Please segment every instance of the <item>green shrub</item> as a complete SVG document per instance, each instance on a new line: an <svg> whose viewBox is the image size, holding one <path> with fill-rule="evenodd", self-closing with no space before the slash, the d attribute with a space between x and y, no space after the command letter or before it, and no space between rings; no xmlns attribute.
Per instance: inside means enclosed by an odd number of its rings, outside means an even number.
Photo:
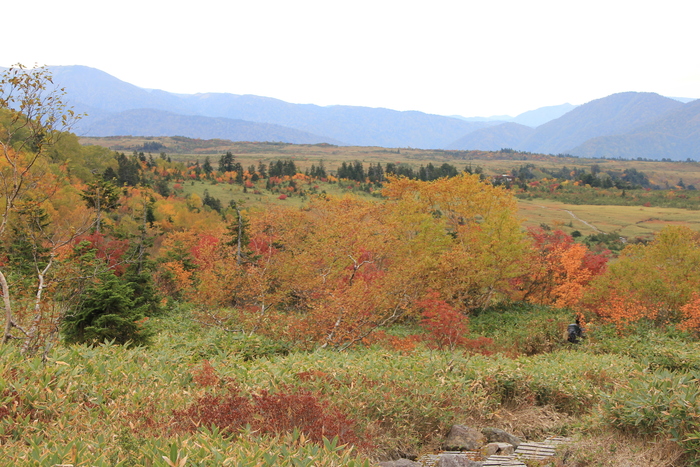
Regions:
<svg viewBox="0 0 700 467"><path fill-rule="evenodd" d="M655 434L666 436L677 442L691 455L696 458L700 452L700 386L697 373L675 373L664 369L651 374L642 373L612 394L605 403L605 409L609 423L617 428L644 435Z"/></svg>
<svg viewBox="0 0 700 467"><path fill-rule="evenodd" d="M86 289L82 302L73 313L68 314L62 322L62 331L64 340L68 343L88 344L93 345L106 341L112 341L119 344L147 345L153 333L147 324L145 313L148 306L134 307L133 289L110 272L99 284Z"/></svg>
<svg viewBox="0 0 700 467"><path fill-rule="evenodd" d="M585 347L587 351L597 353L610 353L628 356L638 361L640 365L651 370L662 369L673 371L700 371L700 355L697 351L697 343L692 340L685 334L680 332L673 326L666 328L661 328L650 322L641 322L628 330L628 334L620 337L613 325L597 326L590 334L590 344Z"/></svg>
<svg viewBox="0 0 700 467"><path fill-rule="evenodd" d="M502 304L479 312L470 317L470 327L471 333L485 336L494 339L496 348L500 348L521 354L532 355L551 352L569 346L564 335L567 325L574 321L573 313L567 310L558 309L546 306L518 302Z"/></svg>
<svg viewBox="0 0 700 467"><path fill-rule="evenodd" d="M275 340L262 336L247 336L231 341L230 351L245 360L250 360L258 358L277 356L284 356L290 353L290 344L288 343Z"/></svg>

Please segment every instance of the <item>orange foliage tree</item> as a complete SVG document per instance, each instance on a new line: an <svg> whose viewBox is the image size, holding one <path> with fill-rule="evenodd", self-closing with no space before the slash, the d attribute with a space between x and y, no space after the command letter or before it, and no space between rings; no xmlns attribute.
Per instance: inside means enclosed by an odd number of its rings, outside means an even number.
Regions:
<svg viewBox="0 0 700 467"><path fill-rule="evenodd" d="M169 230L161 242L159 283L163 292L200 304L202 321L249 333L260 333L291 340L301 347L324 347L344 349L369 338L376 329L408 317L420 319L426 300L442 303L458 317L475 308L487 306L494 298L508 296L511 280L522 275L523 256L527 253L528 244L515 215L515 202L510 193L480 180L478 176L463 176L423 183L396 177L388 183L384 194L389 198L385 203L354 198L314 197L304 208L274 207L258 212L224 211L231 225L227 230L220 221L216 227L176 228L173 220L180 208L162 204ZM439 323L424 316L426 324L445 324L446 314L441 312ZM242 231L241 215L245 216L245 232ZM429 294L429 290L439 291L439 298ZM193 204L188 210L193 213L197 209Z"/></svg>
<svg viewBox="0 0 700 467"><path fill-rule="evenodd" d="M278 330L302 346L318 345L322 347L345 348L364 339L376 328L397 321L409 308L416 290L410 286L412 276L396 274L403 269L399 240L385 220L385 209L383 205L350 197L339 199L322 197L313 201L302 211L283 210L252 220L251 246L257 257L256 264L250 266L248 274L256 278L255 308L259 316L264 316L267 328L286 323Z"/></svg>
<svg viewBox="0 0 700 467"><path fill-rule="evenodd" d="M692 326L694 322L695 298L700 291L700 234L682 226L670 226L664 228L651 243L626 246L617 261L609 265L607 272L593 280L582 301L582 307L623 328L644 318L651 319L660 324L679 322L685 318L683 326Z"/></svg>
<svg viewBox="0 0 700 467"><path fill-rule="evenodd" d="M571 307L577 304L582 297L585 288L592 279L605 271L607 262L607 252L597 254L591 253L585 245L575 243L572 237L560 230L548 231L541 228L532 228L527 231L533 245L530 253L524 257L526 273L512 282L515 288L513 298L534 303L552 305L559 307Z"/></svg>
<svg viewBox="0 0 700 467"><path fill-rule="evenodd" d="M679 328L696 333L700 333L700 293L696 292L688 303L681 307L682 319L679 325Z"/></svg>

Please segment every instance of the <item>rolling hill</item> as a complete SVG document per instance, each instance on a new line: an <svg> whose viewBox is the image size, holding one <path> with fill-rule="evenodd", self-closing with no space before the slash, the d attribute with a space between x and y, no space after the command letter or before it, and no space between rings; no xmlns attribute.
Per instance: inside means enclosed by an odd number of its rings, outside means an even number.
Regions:
<svg viewBox="0 0 700 467"><path fill-rule="evenodd" d="M468 122L458 119L414 111L402 112L388 109L347 106L333 106L323 107L311 104L292 104L276 99L258 96L212 93L186 95L139 88L98 70L82 66L49 67L57 83L66 88L70 102L78 111L87 111L89 115L78 128L86 136L110 136L121 127L138 128L138 118L132 123L126 122L131 114L116 114L128 110L149 109L189 116L210 117L276 125L275 130L280 126L318 136L318 142L334 141L348 145L397 147L440 148L471 131L491 125L487 122ZM260 140L274 140L275 135L266 135L263 127L258 129ZM216 134L223 138L238 140L236 132ZM218 120L221 129L237 127L240 123L230 122L226 124ZM166 121L172 121L172 115L150 112L152 119L161 114ZM182 136L196 137L193 132Z"/></svg>
<svg viewBox="0 0 700 467"><path fill-rule="evenodd" d="M278 125L252 122L234 119L182 115L166 111L151 109L137 109L113 113L103 114L99 117L82 120L77 131L80 136L99 134L105 136L127 135L136 136L184 136L203 139L226 139L234 141L268 141L301 144L314 144L318 143L341 144L339 141Z"/></svg>
<svg viewBox="0 0 700 467"><path fill-rule="evenodd" d="M664 158L675 160L700 160L700 100L694 100L668 113L661 118L653 122L639 126L624 134L594 138L587 141L572 150L570 154L582 157L637 158L658 159L660 154L665 154Z"/></svg>

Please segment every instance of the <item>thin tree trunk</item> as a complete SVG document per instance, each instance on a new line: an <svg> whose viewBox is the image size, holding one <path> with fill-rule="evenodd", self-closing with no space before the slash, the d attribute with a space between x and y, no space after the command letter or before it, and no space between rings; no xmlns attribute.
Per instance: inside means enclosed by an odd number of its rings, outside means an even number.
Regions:
<svg viewBox="0 0 700 467"><path fill-rule="evenodd" d="M3 338L3 344L5 344L11 339L12 321L12 314L11 301L9 293L9 287L5 276L0 270L0 283L2 290L3 299L5 311L5 320L6 320L4 333Z"/></svg>
<svg viewBox="0 0 700 467"><path fill-rule="evenodd" d="M53 262L53 256L44 269L37 272L38 281L34 309L35 316L32 322L32 326L29 330L26 340L21 349L21 354L26 354L30 351L39 332L39 328L43 314L41 309L43 292L46 286L45 279L46 274L51 267Z"/></svg>

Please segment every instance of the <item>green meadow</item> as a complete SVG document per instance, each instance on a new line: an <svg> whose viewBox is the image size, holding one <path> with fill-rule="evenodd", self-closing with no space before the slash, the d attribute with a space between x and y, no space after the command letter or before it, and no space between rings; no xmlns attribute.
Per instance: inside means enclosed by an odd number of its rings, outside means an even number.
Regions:
<svg viewBox="0 0 700 467"><path fill-rule="evenodd" d="M678 332L641 329L619 338L612 328L591 326L582 345L568 344L560 337L570 319L569 313L541 307L511 306L477 314L471 318L471 337L487 337L493 340L475 350L437 351L419 345L410 351L372 345L345 352L328 351L292 352L282 342L230 333L217 328L201 328L187 307L176 307L153 320L158 334L150 348L132 348L106 343L95 347L58 345L44 363L40 356L28 359L9 347L3 347L0 369L2 465L147 466L268 466L279 465L370 466L382 459L436 452L452 423L500 427L532 441L555 434L575 439L562 454L582 465L691 465L700 447L693 433L700 429L700 390L686 381L700 370L697 344ZM253 407L252 412L238 411L240 418L202 417L207 407ZM344 429L319 436L306 422L319 423L320 412L328 426L341 414ZM286 429L291 422L307 431ZM674 429L675 442L668 440L668 429ZM412 330L397 327L398 334Z"/></svg>

